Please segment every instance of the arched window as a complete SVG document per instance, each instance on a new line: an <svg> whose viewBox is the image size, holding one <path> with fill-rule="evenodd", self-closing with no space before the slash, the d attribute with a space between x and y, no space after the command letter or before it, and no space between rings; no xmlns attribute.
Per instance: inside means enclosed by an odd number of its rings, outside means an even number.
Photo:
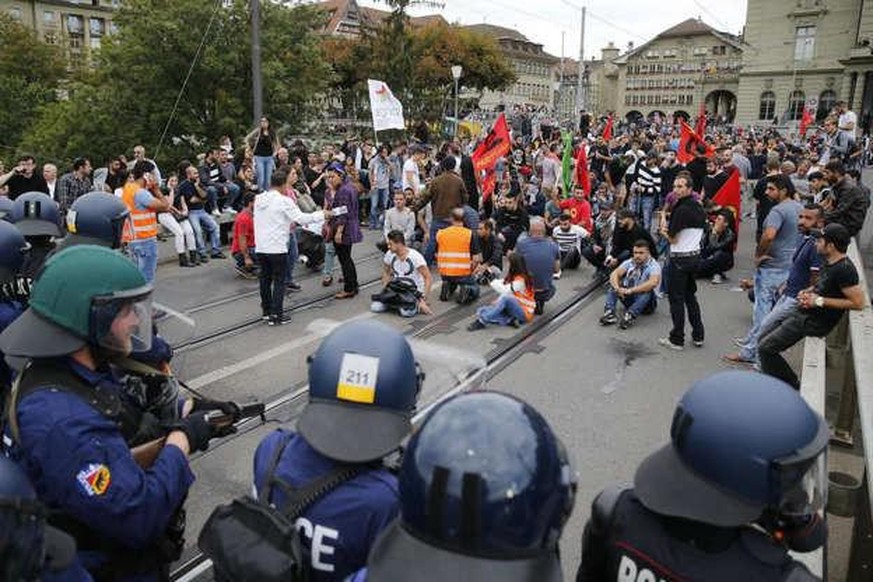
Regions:
<svg viewBox="0 0 873 582"><path fill-rule="evenodd" d="M805 105L805 95L803 91L795 90L789 95L788 110L788 121L797 121L801 119Z"/></svg>
<svg viewBox="0 0 873 582"><path fill-rule="evenodd" d="M837 100L837 94L832 90L825 90L820 94L818 106L816 114L816 121L820 122L823 121L834 108Z"/></svg>
<svg viewBox="0 0 873 582"><path fill-rule="evenodd" d="M771 91L762 92L760 99L759 114L759 120L772 120L775 116L775 109L776 101L775 94Z"/></svg>

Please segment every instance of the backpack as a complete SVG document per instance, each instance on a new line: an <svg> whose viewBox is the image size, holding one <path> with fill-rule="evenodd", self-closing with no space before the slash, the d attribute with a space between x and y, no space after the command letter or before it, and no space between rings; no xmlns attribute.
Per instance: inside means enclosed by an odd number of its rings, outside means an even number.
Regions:
<svg viewBox="0 0 873 582"><path fill-rule="evenodd" d="M300 488L295 488L274 475L280 458L293 434L289 434L274 453L266 479L257 499L247 496L240 497L227 504L218 506L209 517L198 538L199 548L213 563L216 580L279 582L304 581L309 579L309 560L301 546L300 534L294 522L309 506L344 482L350 480L367 468L360 465L341 465L332 471ZM270 505L269 501L274 485L282 489L286 497L285 509L280 510Z"/></svg>

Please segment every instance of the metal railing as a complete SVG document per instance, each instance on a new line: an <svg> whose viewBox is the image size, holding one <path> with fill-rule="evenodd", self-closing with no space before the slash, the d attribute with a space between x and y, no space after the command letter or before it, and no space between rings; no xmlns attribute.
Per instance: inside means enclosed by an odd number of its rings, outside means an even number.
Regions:
<svg viewBox="0 0 873 582"><path fill-rule="evenodd" d="M865 293L865 306L863 310L850 312L825 340L818 338L806 338L802 371L801 392L809 404L824 416L826 409L826 395L839 396L839 404L833 424L832 444L843 447L855 447L856 430L860 427L860 440L863 468L860 478L838 472L829 473L828 511L836 515L854 518L850 541L849 555L845 579L849 582L873 580L873 489L868 482L873 464L873 311L862 258L857 244L853 240L847 254L858 270L860 284ZM821 551L802 558L814 573L826 579L828 568L826 551ZM860 426L856 426L856 418L860 418Z"/></svg>

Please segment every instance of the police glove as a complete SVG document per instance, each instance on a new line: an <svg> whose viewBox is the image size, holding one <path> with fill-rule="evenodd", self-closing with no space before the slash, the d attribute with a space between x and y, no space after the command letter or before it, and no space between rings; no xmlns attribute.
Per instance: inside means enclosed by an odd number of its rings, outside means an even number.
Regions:
<svg viewBox="0 0 873 582"><path fill-rule="evenodd" d="M209 441L213 436L213 428L209 423L207 417L207 413L199 412L190 414L186 417L170 424L166 426L170 432L177 430L182 432L186 435L189 445L190 452L201 451L206 451L208 448Z"/></svg>
<svg viewBox="0 0 873 582"><path fill-rule="evenodd" d="M229 401L221 401L199 398L192 398L193 405L191 411L191 412L220 410L223 414L233 417L235 419L239 418L240 408L236 403Z"/></svg>

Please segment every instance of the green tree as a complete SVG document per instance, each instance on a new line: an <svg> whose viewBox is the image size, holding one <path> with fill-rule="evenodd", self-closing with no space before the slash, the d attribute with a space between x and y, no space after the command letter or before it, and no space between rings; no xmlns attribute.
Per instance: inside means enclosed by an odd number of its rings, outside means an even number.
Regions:
<svg viewBox="0 0 873 582"><path fill-rule="evenodd" d="M44 106L27 145L64 159L87 154L102 162L107 156L129 151L136 142L144 144L161 165L175 164L180 158L193 156L225 133L240 139L249 128L252 116L249 17L246 1L239 0L226 4L218 0L126 0L115 16L118 33L108 38L96 56L94 72L84 72L71 87L70 100ZM323 57L317 32L321 27L323 15L311 6L289 7L266 2L262 6L262 62L266 111L275 124L293 132L318 110L318 96L326 90L331 72Z"/></svg>
<svg viewBox="0 0 873 582"><path fill-rule="evenodd" d="M56 95L55 90L65 71L63 56L57 48L39 41L34 32L30 29L13 20L6 13L0 13L0 106L0 127L2 131L0 146L11 153L19 143L31 123L35 110L44 104L53 101Z"/></svg>

